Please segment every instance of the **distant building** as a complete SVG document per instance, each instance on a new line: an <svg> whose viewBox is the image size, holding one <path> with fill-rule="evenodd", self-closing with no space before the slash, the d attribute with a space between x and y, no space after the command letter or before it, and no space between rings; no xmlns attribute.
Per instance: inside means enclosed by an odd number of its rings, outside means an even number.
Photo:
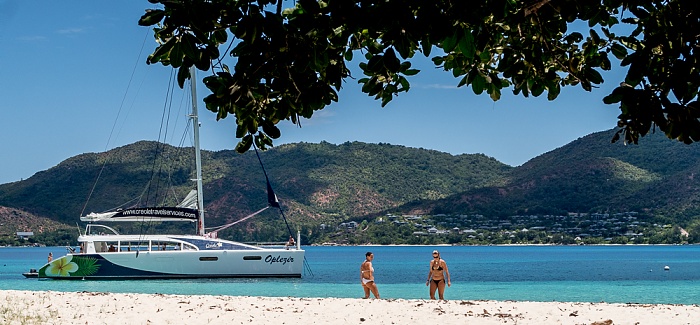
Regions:
<svg viewBox="0 0 700 325"><path fill-rule="evenodd" d="M351 222L341 223L339 226L340 228L353 229L357 228L358 224L358 223L354 221L349 221Z"/></svg>
<svg viewBox="0 0 700 325"><path fill-rule="evenodd" d="M28 240L30 236L31 237L35 235L34 234L33 232L17 232L16 234L19 239L24 240Z"/></svg>

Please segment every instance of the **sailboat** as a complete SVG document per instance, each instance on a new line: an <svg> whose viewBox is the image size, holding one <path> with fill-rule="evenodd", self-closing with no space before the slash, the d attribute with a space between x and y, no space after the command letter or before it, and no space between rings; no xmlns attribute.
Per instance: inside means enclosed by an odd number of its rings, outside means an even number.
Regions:
<svg viewBox="0 0 700 325"><path fill-rule="evenodd" d="M196 190L192 190L181 203L173 207L149 207L131 208L99 213L91 213L80 217L80 221L87 222L85 230L78 238L79 251L71 250L64 256L50 261L38 270L38 277L52 279L156 279L181 278L284 277L302 277L305 251L300 246L299 233L295 242L291 235L287 244L274 247L262 247L218 238L218 232L233 224L226 225L210 232L205 232L198 116L193 68L191 72L192 111L190 116L194 130L195 161L196 167ZM114 222L179 222L197 222L197 234L191 235L147 234L122 234L106 224ZM247 217L251 217L269 207L279 207L268 181L268 206Z"/></svg>

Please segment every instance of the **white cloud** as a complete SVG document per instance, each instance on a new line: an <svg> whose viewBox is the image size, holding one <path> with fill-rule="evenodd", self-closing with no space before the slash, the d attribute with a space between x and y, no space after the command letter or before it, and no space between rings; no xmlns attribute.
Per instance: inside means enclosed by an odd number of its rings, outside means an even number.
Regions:
<svg viewBox="0 0 700 325"><path fill-rule="evenodd" d="M84 32L84 29L80 28L68 28L64 29L58 30L56 32L59 34L78 34Z"/></svg>
<svg viewBox="0 0 700 325"><path fill-rule="evenodd" d="M319 111L315 111L312 118L308 119L301 117L300 121L302 126L303 127L308 126L328 124L332 123L332 121L336 113L332 111L328 106L324 109Z"/></svg>

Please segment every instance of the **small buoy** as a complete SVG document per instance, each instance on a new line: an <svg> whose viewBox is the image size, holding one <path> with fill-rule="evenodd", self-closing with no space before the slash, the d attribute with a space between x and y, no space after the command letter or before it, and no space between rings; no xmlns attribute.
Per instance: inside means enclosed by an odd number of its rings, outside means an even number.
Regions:
<svg viewBox="0 0 700 325"><path fill-rule="evenodd" d="M670 267L668 266L664 266L664 270L670 270Z"/></svg>

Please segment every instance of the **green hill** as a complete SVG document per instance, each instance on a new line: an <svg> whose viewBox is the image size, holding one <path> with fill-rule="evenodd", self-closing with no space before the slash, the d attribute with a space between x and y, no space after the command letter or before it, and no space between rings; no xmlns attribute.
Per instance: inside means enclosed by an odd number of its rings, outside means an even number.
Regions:
<svg viewBox="0 0 700 325"><path fill-rule="evenodd" d="M698 179L700 151L697 146L670 141L661 134L652 134L642 139L639 145L610 144L614 129L585 136L562 147L534 158L521 166L514 168L481 154L452 155L432 150L409 148L395 145L352 142L336 145L328 143L299 143L284 145L260 153L271 183L283 205L285 214L294 229L301 229L309 241L314 239L321 224L333 226L348 220L371 220L388 212L407 214L479 214L491 219L518 214L612 213L634 211L649 213L664 222L686 226L699 222L700 183ZM14 208L67 225L76 224L80 215L124 206L171 205L178 203L193 187L192 148L178 148L153 142L142 141L101 153L88 153L73 157L48 170L39 172L23 181L0 185L0 206ZM220 225L237 220L267 205L265 179L254 151L242 154L228 150L216 152L202 151L206 216L206 225ZM286 230L275 211L270 210L222 234L244 241L264 241L284 237Z"/></svg>
<svg viewBox="0 0 700 325"><path fill-rule="evenodd" d="M322 223L337 223L346 219L380 212L412 201L438 199L471 189L501 185L512 168L484 155L452 155L436 151L384 144L369 144L353 142L339 145L301 143L285 145L260 153L270 180L286 210L285 214L297 226L313 228ZM40 172L23 181L0 185L0 206L21 208L66 224L74 224L82 214L135 205L174 205L194 187L192 180L194 167L190 160L192 148L176 148L154 142L142 141L99 154L88 153L71 158L48 170ZM219 225L239 219L267 205L265 179L254 152L239 154L234 151L207 152L202 152L206 217L206 225ZM245 240L267 240L287 231L279 226L278 214L267 212L242 226L230 231L230 235Z"/></svg>
<svg viewBox="0 0 700 325"><path fill-rule="evenodd" d="M418 208L429 213L478 213L499 216L521 213L611 212L638 211L648 211L673 217L672 221L688 220L689 216L696 214L700 185L694 178L700 166L700 149L696 146L670 141L661 134L652 134L640 140L640 145L627 145L609 142L615 131L611 130L582 137L562 147L539 156L512 170L505 185L473 189L435 202L413 202L402 210L407 211Z"/></svg>

